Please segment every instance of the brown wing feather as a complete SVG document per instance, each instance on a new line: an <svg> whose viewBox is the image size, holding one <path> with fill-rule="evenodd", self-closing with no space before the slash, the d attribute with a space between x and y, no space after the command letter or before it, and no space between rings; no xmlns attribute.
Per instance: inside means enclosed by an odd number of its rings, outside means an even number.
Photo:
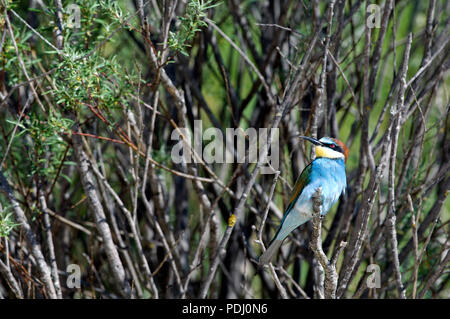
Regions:
<svg viewBox="0 0 450 319"><path fill-rule="evenodd" d="M301 193L303 189L308 182L310 174L311 167L311 163L307 166L306 166L298 178L294 186L292 195L291 195L286 211L290 210L291 205L295 203L295 201Z"/></svg>

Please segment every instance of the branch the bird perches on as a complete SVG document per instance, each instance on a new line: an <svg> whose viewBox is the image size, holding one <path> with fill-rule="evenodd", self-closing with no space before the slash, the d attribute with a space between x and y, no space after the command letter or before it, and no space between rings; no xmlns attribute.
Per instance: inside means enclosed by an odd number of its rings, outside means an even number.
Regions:
<svg viewBox="0 0 450 319"><path fill-rule="evenodd" d="M319 186L313 196L313 212L311 241L310 242L310 247L323 269L325 273L324 283L319 283L320 286L324 286L324 298L329 299L336 299L336 291L338 279L336 264L340 254L347 244L348 243L343 241L342 240L330 261L322 249L321 229L322 225L321 211L322 201L321 197L322 195L322 190Z"/></svg>

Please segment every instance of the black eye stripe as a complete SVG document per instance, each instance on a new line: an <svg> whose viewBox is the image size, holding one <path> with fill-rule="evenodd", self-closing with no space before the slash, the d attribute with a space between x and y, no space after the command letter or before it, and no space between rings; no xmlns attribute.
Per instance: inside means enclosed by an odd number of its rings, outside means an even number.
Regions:
<svg viewBox="0 0 450 319"><path fill-rule="evenodd" d="M329 143L331 144L325 144L324 142L324 146L325 146L335 151L337 151L341 153L343 153L343 151L341 147L337 145L333 144Z"/></svg>

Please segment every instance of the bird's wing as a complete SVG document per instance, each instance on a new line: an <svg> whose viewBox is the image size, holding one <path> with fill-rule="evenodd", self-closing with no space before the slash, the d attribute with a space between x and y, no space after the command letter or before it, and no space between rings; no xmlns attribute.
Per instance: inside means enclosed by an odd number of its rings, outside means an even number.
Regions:
<svg viewBox="0 0 450 319"><path fill-rule="evenodd" d="M285 214L287 214L292 208L295 204L299 196L303 190L306 185L308 184L311 172L312 167L311 163L307 166L306 166L298 178L294 186L292 195L291 195Z"/></svg>
<svg viewBox="0 0 450 319"><path fill-rule="evenodd" d="M270 245L277 239L281 231L287 227L292 226L292 222L288 222L289 226L285 224L286 219L290 219L288 217L290 214L292 209L295 205L298 199L306 185L310 182L310 176L312 167L311 163L307 166L306 166L298 178L294 186L292 194L285 212L277 231L275 235L270 243ZM297 227L298 226L296 222Z"/></svg>

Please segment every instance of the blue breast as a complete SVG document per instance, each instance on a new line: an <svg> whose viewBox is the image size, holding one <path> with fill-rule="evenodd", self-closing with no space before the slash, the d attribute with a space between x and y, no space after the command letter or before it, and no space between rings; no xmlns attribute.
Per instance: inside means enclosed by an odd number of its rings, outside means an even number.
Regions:
<svg viewBox="0 0 450 319"><path fill-rule="evenodd" d="M302 193L304 194L306 198L311 198L318 186L322 187L322 210L321 214L325 215L337 200L343 191L345 191L346 185L345 163L343 159L316 158L312 163L311 171L308 185L304 189Z"/></svg>

